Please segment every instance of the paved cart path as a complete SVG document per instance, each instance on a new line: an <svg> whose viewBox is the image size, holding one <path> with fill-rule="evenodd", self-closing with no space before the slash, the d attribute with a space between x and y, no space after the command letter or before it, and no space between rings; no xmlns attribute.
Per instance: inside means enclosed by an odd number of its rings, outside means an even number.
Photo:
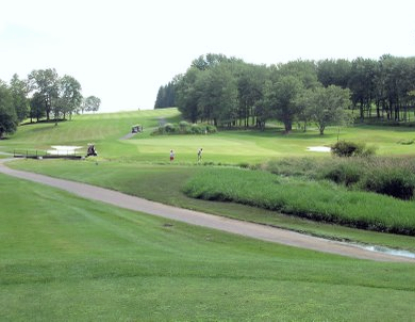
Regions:
<svg viewBox="0 0 415 322"><path fill-rule="evenodd" d="M90 200L94 200L135 211L138 211L157 216L187 223L193 225L201 226L271 242L323 252L358 258L378 261L409 262L415 263L415 259L383 253L370 251L353 245L302 234L295 232L263 225L245 222L200 212L170 206L150 201L115 191L87 184L61 179L54 178L29 172L14 170L7 167L3 164L9 159L0 159L0 173L35 182L61 189Z"/></svg>

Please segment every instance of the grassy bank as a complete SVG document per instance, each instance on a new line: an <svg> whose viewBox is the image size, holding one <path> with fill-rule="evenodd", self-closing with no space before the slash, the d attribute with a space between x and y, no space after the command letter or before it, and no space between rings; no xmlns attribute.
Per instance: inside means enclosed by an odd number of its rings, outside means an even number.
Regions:
<svg viewBox="0 0 415 322"><path fill-rule="evenodd" d="M383 234L303 219L298 217L284 215L278 212L263 209L229 202L209 201L187 197L182 191L187 180L208 168L204 166L184 166L172 164L145 164L110 162L99 162L97 166L93 161L34 160L23 160L18 162L14 162L9 165L15 168L31 171L88 183L120 191L152 200L181 207L203 211L242 220L267 224L334 239L347 240L410 250L415 252L415 240L411 237L388 234Z"/></svg>
<svg viewBox="0 0 415 322"><path fill-rule="evenodd" d="M308 181L294 178L284 178L261 171L255 171L236 169L207 169L191 179L184 188L184 192L191 197L209 200L230 201L281 212L318 221L322 221L364 229L411 235L415 235L414 201L402 201L391 197L357 191L349 191L345 188L329 182Z"/></svg>

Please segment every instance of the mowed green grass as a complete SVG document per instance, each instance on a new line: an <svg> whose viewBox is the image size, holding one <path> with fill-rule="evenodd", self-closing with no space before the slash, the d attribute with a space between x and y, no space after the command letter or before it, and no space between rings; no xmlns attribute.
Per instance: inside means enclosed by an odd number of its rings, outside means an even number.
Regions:
<svg viewBox="0 0 415 322"><path fill-rule="evenodd" d="M84 181L170 204L206 211L250 221L258 221L323 236L372 243L413 250L412 239L408 240L389 236L344 229L340 227L302 221L270 212L259 212L255 209L220 203L214 204L184 197L181 192L184 182L195 170L197 149L204 146L203 164L220 164L261 163L270 159L291 156L311 156L323 158L331 158L330 154L306 151L308 146L327 146L341 139L362 141L379 147L379 152L388 152L384 155L413 155L414 146L398 144L414 137L414 131L410 129L386 127L374 127L332 128L326 131L326 135L320 136L316 130L311 129L305 133L295 131L289 135L283 135L281 129L276 127L264 132L247 130L233 131L222 131L217 134L196 136L187 135L151 136L151 132L159 125L159 121L179 123L180 113L174 108L157 110L74 116L72 121L63 122L49 131L43 130L41 135L36 133L37 127L44 128L44 124L24 125L12 139L3 141L5 150L17 146L34 147L66 144L71 145L81 145L85 142L95 142L100 156L83 162L45 161L26 161L15 165L16 167L80 181ZM144 124L145 131L128 140L119 139L129 133L131 124ZM170 148L176 150L176 159L171 167L168 160ZM54 130L62 126L66 128L65 134ZM101 129L91 133L90 128ZM94 167L97 159L100 166ZM89 136L88 140L78 141Z"/></svg>
<svg viewBox="0 0 415 322"><path fill-rule="evenodd" d="M277 212L233 203L208 201L187 197L183 192L185 185L190 179L207 170L209 166L190 165L137 163L129 162L124 163L103 161L96 162L88 159L84 161L42 160L24 160L11 163L9 167L45 174L56 177L93 184L137 196L175 206L192 209L246 221L267 224L332 239L346 240L374 245L381 245L415 252L415 238L401 235L385 234L339 226L306 220L297 217L284 215Z"/></svg>
<svg viewBox="0 0 415 322"><path fill-rule="evenodd" d="M0 175L0 299L1 319L8 321L81 321L85 320L136 321L411 321L415 315L413 304L415 297L414 266L409 264L380 263L335 256L251 240L128 211L81 199L53 189ZM100 156L82 161L21 161L10 166L104 186L168 203L246 220L263 222L333 238L350 239L414 250L414 238L373 233L310 222L244 206L195 200L185 197L180 190L186 180L204 167L196 165L196 153L199 146L204 148L204 163L260 163L273 158L311 155L330 158L329 154L306 152L309 146L330 145L337 140L337 129L330 129L323 138L315 131L285 135L277 128L265 132L245 131L222 132L206 136L150 136L150 130L158 125L160 119L178 123L180 116L176 109L76 116L71 121L55 124L38 124L22 126L15 136L1 142L3 152L17 148L47 149L51 145L83 145L95 142ZM399 141L415 138L413 130L363 127L339 130L339 139L352 139L378 145L380 153L413 155L414 146L400 145ZM134 124L143 124L146 131L129 140L120 140ZM176 150L176 161L168 165L169 149Z"/></svg>
<svg viewBox="0 0 415 322"><path fill-rule="evenodd" d="M180 113L174 108L147 111L138 111L101 114L74 115L71 121L61 122L56 127L53 123L31 124L21 126L16 134L9 140L1 141L2 148L11 152L15 149L32 149L47 150L52 145L59 145L82 146L81 152L86 153L86 147L88 143L94 143L101 158L114 161L137 162L166 162L169 158L169 153L172 148L176 154L176 163L195 163L197 159L197 150L202 146L204 150L203 161L209 163L229 163L233 164L246 163L256 164L271 159L286 157L311 156L330 157L329 153L313 152L308 151L308 147L321 146L330 146L339 140L351 140L377 146L379 155L415 155L415 145L399 144L404 141L415 140L415 134L414 129L385 127L328 128L323 136L319 135L318 130L310 127L306 133L294 130L290 135L284 135L282 129L278 127L271 128L264 132L249 130L220 131L215 135L184 135L152 136L151 134L161 121L176 123L180 122ZM145 133L140 133L128 140L121 139L129 133L133 124L143 124Z"/></svg>
<svg viewBox="0 0 415 322"><path fill-rule="evenodd" d="M1 195L0 220L0 298L1 320L8 321L324 321L411 321L415 313L415 279L414 268L412 264L382 263L352 259L257 241L108 206L97 202L91 202L52 188L0 175Z"/></svg>

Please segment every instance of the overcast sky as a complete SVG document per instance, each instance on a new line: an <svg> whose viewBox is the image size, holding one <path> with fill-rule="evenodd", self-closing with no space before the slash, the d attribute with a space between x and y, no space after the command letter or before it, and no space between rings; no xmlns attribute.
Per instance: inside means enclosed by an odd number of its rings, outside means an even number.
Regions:
<svg viewBox="0 0 415 322"><path fill-rule="evenodd" d="M102 99L101 112L110 112L153 108L159 86L169 83L173 77L186 71L193 59L208 53L213 53L240 58L249 63L270 65L300 59L310 59L343 58L351 60L357 57L378 59L383 53L406 57L415 56L415 0L374 1L368 0L282 0L145 0L0 0L0 79L9 82L14 72L24 79L34 69L55 68L60 76L67 74L76 78L82 85L84 96L95 95Z"/></svg>

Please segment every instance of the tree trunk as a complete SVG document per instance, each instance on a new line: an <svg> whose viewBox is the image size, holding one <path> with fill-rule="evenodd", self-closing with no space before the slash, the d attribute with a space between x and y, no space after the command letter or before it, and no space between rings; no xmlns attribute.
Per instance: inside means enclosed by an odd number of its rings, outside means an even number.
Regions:
<svg viewBox="0 0 415 322"><path fill-rule="evenodd" d="M360 101L360 118L362 122L364 119L364 106L363 101L364 100Z"/></svg>
<svg viewBox="0 0 415 322"><path fill-rule="evenodd" d="M380 103L378 100L376 103L376 111L377 119L380 119Z"/></svg>
<svg viewBox="0 0 415 322"><path fill-rule="evenodd" d="M287 134L291 132L292 130L292 122L290 121L285 121L284 123L285 129L285 133Z"/></svg>
<svg viewBox="0 0 415 322"><path fill-rule="evenodd" d="M246 99L245 106L245 128L249 127L249 118L248 103Z"/></svg>
<svg viewBox="0 0 415 322"><path fill-rule="evenodd" d="M393 102L391 98L389 101L388 119L392 119L393 111Z"/></svg>
<svg viewBox="0 0 415 322"><path fill-rule="evenodd" d="M46 106L46 111L47 121L51 120L50 119L51 108L52 104L50 96L48 96L47 95L45 104Z"/></svg>
<svg viewBox="0 0 415 322"><path fill-rule="evenodd" d="M394 117L395 121L399 121L400 119L399 106L398 102L395 106L394 111Z"/></svg>

